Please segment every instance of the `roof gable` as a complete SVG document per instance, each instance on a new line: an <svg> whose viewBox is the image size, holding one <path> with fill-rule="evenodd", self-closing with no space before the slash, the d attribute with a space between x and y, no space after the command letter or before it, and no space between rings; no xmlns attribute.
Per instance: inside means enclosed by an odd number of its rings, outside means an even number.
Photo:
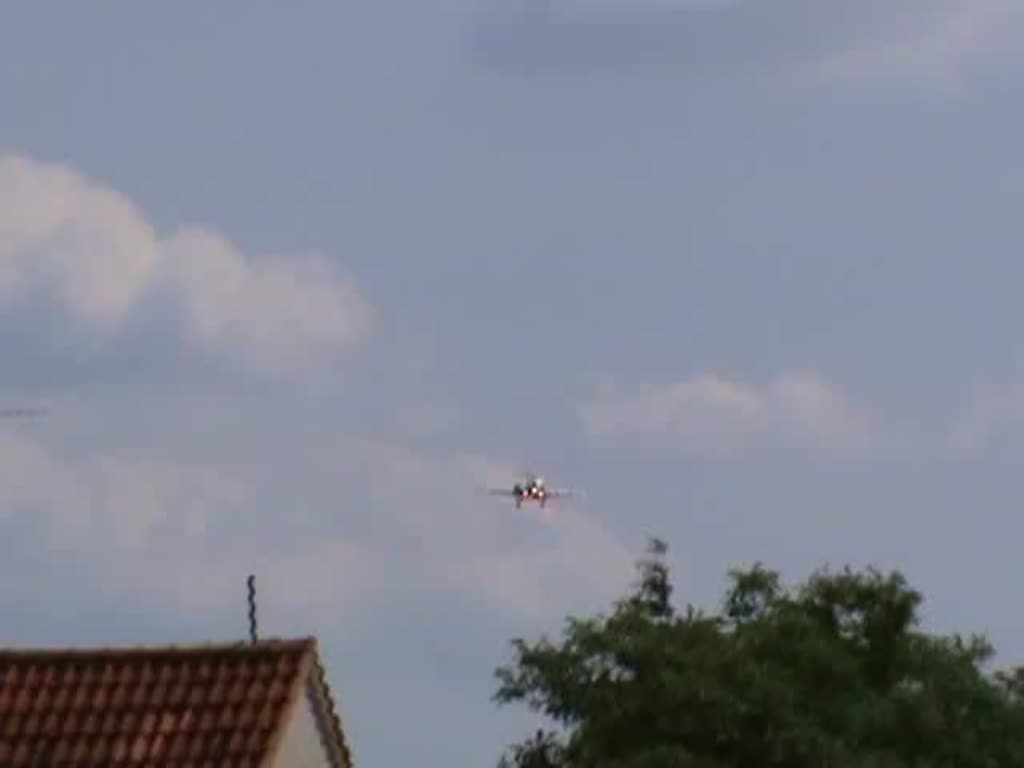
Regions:
<svg viewBox="0 0 1024 768"><path fill-rule="evenodd" d="M265 766L276 750L293 708L311 679L329 702L313 637L294 640L268 640L250 644L118 649L18 650L0 651L0 767L44 764L48 766L134 764L152 766L207 765L216 766ZM333 705L327 706L328 733L336 738L324 746L349 764L348 753Z"/></svg>

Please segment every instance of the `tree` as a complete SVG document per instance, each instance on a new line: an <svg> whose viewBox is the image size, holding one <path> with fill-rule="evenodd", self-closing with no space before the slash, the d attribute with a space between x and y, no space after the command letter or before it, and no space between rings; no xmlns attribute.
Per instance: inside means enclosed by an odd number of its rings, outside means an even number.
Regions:
<svg viewBox="0 0 1024 768"><path fill-rule="evenodd" d="M719 614L710 616L689 606L681 615L674 610L664 542L653 540L647 558L638 562L639 580L633 592L615 603L610 614L568 619L560 642L513 640L514 662L497 670L499 704L524 703L559 726L512 747L499 764L508 768L717 768L755 766L797 768L967 768L1024 766L1024 670L986 674L993 650L983 636L931 635L918 628L922 596L897 572L820 570L794 589L783 588L779 575L759 565L731 572Z"/></svg>

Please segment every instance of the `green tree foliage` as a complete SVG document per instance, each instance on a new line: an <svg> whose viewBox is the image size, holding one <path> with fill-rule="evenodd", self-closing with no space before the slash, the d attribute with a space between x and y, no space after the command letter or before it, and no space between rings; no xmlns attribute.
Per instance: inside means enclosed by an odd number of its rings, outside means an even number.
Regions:
<svg viewBox="0 0 1024 768"><path fill-rule="evenodd" d="M672 586L664 559L666 544L654 540L648 558L639 563L639 584L606 615L569 619L560 642L513 640L514 662L497 670L499 686L495 699L502 704L520 702L545 715L559 727L513 746L498 764L507 768L768 768L1005 768L1024 765L1024 672L1017 670L988 676L983 669L994 651L983 637L937 636L919 630L921 597L898 572L820 570L794 589L784 589L777 574L760 566L732 572L719 615L708 615L690 608L678 615L671 604Z"/></svg>

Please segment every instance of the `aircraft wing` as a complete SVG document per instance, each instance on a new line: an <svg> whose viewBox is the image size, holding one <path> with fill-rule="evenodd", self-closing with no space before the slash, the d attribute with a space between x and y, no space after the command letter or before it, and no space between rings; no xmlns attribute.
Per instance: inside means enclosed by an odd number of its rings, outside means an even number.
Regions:
<svg viewBox="0 0 1024 768"><path fill-rule="evenodd" d="M510 489L489 489L488 491L490 495L509 497L513 497L517 495L516 492Z"/></svg>
<svg viewBox="0 0 1024 768"><path fill-rule="evenodd" d="M568 498L577 495L577 492L571 489L551 489L547 491L547 495L553 498Z"/></svg>

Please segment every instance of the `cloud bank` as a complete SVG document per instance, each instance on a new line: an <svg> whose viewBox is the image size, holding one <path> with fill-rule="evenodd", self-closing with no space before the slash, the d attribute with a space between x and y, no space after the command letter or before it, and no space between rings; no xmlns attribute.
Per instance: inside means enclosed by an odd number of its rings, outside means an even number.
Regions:
<svg viewBox="0 0 1024 768"><path fill-rule="evenodd" d="M674 79L769 78L778 83L829 83L838 81L892 83L952 93L963 89L974 67L989 57L1017 52L1024 37L1024 7L1013 0L907 0L898 4L883 0L775 0L644 0L636 4L612 0L517 0L512 3L486 3L476 42L486 61L525 71L570 71L591 75L629 72L668 76Z"/></svg>
<svg viewBox="0 0 1024 768"><path fill-rule="evenodd" d="M764 384L747 383L712 374L701 375L637 396L605 396L583 404L580 411L586 427L594 435L625 434L669 435L695 454L731 455L748 448L781 443L818 447L845 448L861 444L868 435L871 421L867 413L848 404L840 392L818 375L801 372L783 374Z"/></svg>
<svg viewBox="0 0 1024 768"><path fill-rule="evenodd" d="M893 24L893 30L879 24L875 33L855 40L849 47L825 58L821 73L827 78L850 79L861 81L892 81L954 93L962 91L966 86L972 69L987 58L1014 50L1024 39L1024 6L1013 0L944 0L937 2L913 2L891 12L898 18L905 14L911 24Z"/></svg>
<svg viewBox="0 0 1024 768"><path fill-rule="evenodd" d="M565 503L541 513L530 507L519 510L478 490L497 477L513 476L508 466L479 456L427 458L394 444L353 439L309 447L309 459L291 466L271 451L274 472L231 456L214 462L118 453L73 456L42 440L0 432L0 495L5 501L0 531L6 541L32 542L38 557L55 564L51 581L34 571L32 595L44 601L50 589L68 594L67 572L88 574L69 594L86 589L88 599L162 606L160 614L212 618L236 613L245 576L254 571L275 625L303 628L328 615L332 622L372 616L381 605L401 601L466 601L528 620L547 620L573 605L606 599L627 586L634 554L583 508ZM299 498L288 492L289 508L279 506L282 489L302 485L307 489ZM0 589L0 603L17 595Z"/></svg>
<svg viewBox="0 0 1024 768"><path fill-rule="evenodd" d="M109 337L126 326L147 301L167 299L176 307L181 341L198 349L231 355L266 369L286 369L351 346L369 330L370 306L351 279L337 276L328 260L311 257L256 257L242 253L223 234L200 228L186 228L164 235L157 232L134 203L120 193L59 164L41 163L20 155L0 155L0 306L35 300L54 302L75 326Z"/></svg>

